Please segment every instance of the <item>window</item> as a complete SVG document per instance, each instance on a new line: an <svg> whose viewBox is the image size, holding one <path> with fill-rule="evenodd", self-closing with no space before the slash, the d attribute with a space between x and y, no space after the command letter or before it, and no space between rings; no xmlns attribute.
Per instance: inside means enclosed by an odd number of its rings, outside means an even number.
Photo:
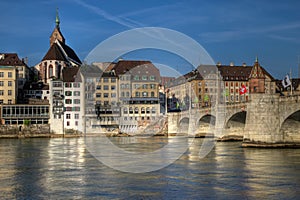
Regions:
<svg viewBox="0 0 300 200"><path fill-rule="evenodd" d="M104 95L104 98L108 98L109 97L109 93L104 93L103 97Z"/></svg>
<svg viewBox="0 0 300 200"><path fill-rule="evenodd" d="M149 114L150 112L150 108L148 106L146 109L146 113Z"/></svg>
<svg viewBox="0 0 300 200"><path fill-rule="evenodd" d="M111 82L113 83L116 82L116 78L111 78Z"/></svg>
<svg viewBox="0 0 300 200"><path fill-rule="evenodd" d="M109 90L109 86L108 85L104 85L104 90Z"/></svg>
<svg viewBox="0 0 300 200"><path fill-rule="evenodd" d="M66 88L71 88L72 87L72 83L66 82L65 85Z"/></svg>
<svg viewBox="0 0 300 200"><path fill-rule="evenodd" d="M121 84L121 89L125 89L125 84Z"/></svg>
<svg viewBox="0 0 300 200"><path fill-rule="evenodd" d="M0 77L4 77L4 72L0 72Z"/></svg>
<svg viewBox="0 0 300 200"><path fill-rule="evenodd" d="M140 97L140 92L136 92L135 95L136 97Z"/></svg>
<svg viewBox="0 0 300 200"><path fill-rule="evenodd" d="M148 97L148 92L143 92L142 95L144 97Z"/></svg>
<svg viewBox="0 0 300 200"><path fill-rule="evenodd" d="M136 114L138 114L139 111L138 107L135 107L134 112Z"/></svg>
<svg viewBox="0 0 300 200"><path fill-rule="evenodd" d="M129 92L126 92L126 97L129 97L130 96Z"/></svg>
<svg viewBox="0 0 300 200"><path fill-rule="evenodd" d="M12 72L8 72L8 77L11 78L12 76Z"/></svg>
<svg viewBox="0 0 300 200"><path fill-rule="evenodd" d="M100 98L101 97L101 93L96 93L96 98Z"/></svg>
<svg viewBox="0 0 300 200"><path fill-rule="evenodd" d="M80 87L80 83L76 82L74 82L73 85L74 88L79 88Z"/></svg>
<svg viewBox="0 0 300 200"><path fill-rule="evenodd" d="M8 86L12 86L12 81L8 81Z"/></svg>
<svg viewBox="0 0 300 200"><path fill-rule="evenodd" d="M79 119L79 114L75 114L74 118L77 119Z"/></svg>
<svg viewBox="0 0 300 200"><path fill-rule="evenodd" d="M68 104L72 104L72 99L65 99L65 103Z"/></svg>
<svg viewBox="0 0 300 200"><path fill-rule="evenodd" d="M152 114L155 114L156 110L155 107L152 107L151 112L152 110Z"/></svg>
<svg viewBox="0 0 300 200"><path fill-rule="evenodd" d="M154 81L155 80L155 76L150 76L150 80Z"/></svg>
<svg viewBox="0 0 300 200"><path fill-rule="evenodd" d="M157 88L156 87L156 85L154 84L150 84L150 88L153 89Z"/></svg>
<svg viewBox="0 0 300 200"><path fill-rule="evenodd" d="M124 108L123 111L124 114L128 114L128 109L126 108Z"/></svg>
<svg viewBox="0 0 300 200"><path fill-rule="evenodd" d="M111 88L111 90L115 90L116 86L115 88L115 85L112 85Z"/></svg>
<svg viewBox="0 0 300 200"><path fill-rule="evenodd" d="M78 121L75 121L75 126L78 126Z"/></svg>
<svg viewBox="0 0 300 200"><path fill-rule="evenodd" d="M135 84L134 87L136 89L137 89L141 86L139 84Z"/></svg>
<svg viewBox="0 0 300 200"><path fill-rule="evenodd" d="M80 91L74 91L74 96L80 96Z"/></svg>
<svg viewBox="0 0 300 200"><path fill-rule="evenodd" d="M80 111L80 107L73 107L73 111Z"/></svg>
<svg viewBox="0 0 300 200"><path fill-rule="evenodd" d="M12 94L12 90L8 90L8 96L11 96Z"/></svg>
<svg viewBox="0 0 300 200"><path fill-rule="evenodd" d="M74 99L74 104L80 104L80 99Z"/></svg>
<svg viewBox="0 0 300 200"><path fill-rule="evenodd" d="M66 119L71 119L71 114L66 114Z"/></svg>
<svg viewBox="0 0 300 200"><path fill-rule="evenodd" d="M68 120L67 122L67 126L70 126L70 122Z"/></svg>
<svg viewBox="0 0 300 200"><path fill-rule="evenodd" d="M116 97L116 93L111 93L111 97L114 98Z"/></svg>
<svg viewBox="0 0 300 200"><path fill-rule="evenodd" d="M153 92L151 92L151 97L155 97L155 93Z"/></svg>
<svg viewBox="0 0 300 200"><path fill-rule="evenodd" d="M148 85L147 84L143 84L142 88L145 89L149 88L148 87Z"/></svg>
<svg viewBox="0 0 300 200"><path fill-rule="evenodd" d="M72 96L72 91L65 91L65 96Z"/></svg>
<svg viewBox="0 0 300 200"><path fill-rule="evenodd" d="M0 81L0 86L4 86L4 81Z"/></svg>
<svg viewBox="0 0 300 200"><path fill-rule="evenodd" d="M62 82L53 82L53 87L62 87Z"/></svg>
<svg viewBox="0 0 300 200"><path fill-rule="evenodd" d="M107 78L103 78L103 82L105 83L109 82L109 79Z"/></svg>
<svg viewBox="0 0 300 200"><path fill-rule="evenodd" d="M72 111L72 107L65 107L65 111Z"/></svg>
<svg viewBox="0 0 300 200"><path fill-rule="evenodd" d="M3 96L4 94L4 90L0 90L0 96Z"/></svg>
<svg viewBox="0 0 300 200"><path fill-rule="evenodd" d="M96 88L97 90L101 90L101 85L97 85Z"/></svg>
<svg viewBox="0 0 300 200"><path fill-rule="evenodd" d="M143 75L142 78L142 80L147 80L147 76L145 75Z"/></svg>
<svg viewBox="0 0 300 200"><path fill-rule="evenodd" d="M12 100L10 98L8 101L8 104L12 104Z"/></svg>
<svg viewBox="0 0 300 200"><path fill-rule="evenodd" d="M144 114L145 114L145 108L143 106L141 109L141 113Z"/></svg>
<svg viewBox="0 0 300 200"><path fill-rule="evenodd" d="M133 114L133 108L131 106L129 109L129 114Z"/></svg>
<svg viewBox="0 0 300 200"><path fill-rule="evenodd" d="M139 76L137 75L135 75L134 78L134 80L139 80Z"/></svg>

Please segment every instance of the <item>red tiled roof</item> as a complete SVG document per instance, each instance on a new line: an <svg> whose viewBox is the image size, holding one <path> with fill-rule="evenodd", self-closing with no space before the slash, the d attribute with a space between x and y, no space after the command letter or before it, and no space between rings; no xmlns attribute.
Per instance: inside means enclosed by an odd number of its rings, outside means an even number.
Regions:
<svg viewBox="0 0 300 200"><path fill-rule="evenodd" d="M63 81L66 82L74 82L76 78L79 68L80 67L65 67L62 72L63 74Z"/></svg>
<svg viewBox="0 0 300 200"><path fill-rule="evenodd" d="M63 52L63 51L67 54L66 56L79 64L81 64L81 62L80 60L76 54L73 50L72 48L71 48L65 44L57 40L57 42L53 43L46 54L42 60L42 61L47 60L54 60L65 61L69 61L65 56Z"/></svg>
<svg viewBox="0 0 300 200"><path fill-rule="evenodd" d="M18 66L27 65L21 60L20 60L17 54L18 53L0 53L1 57L2 57L4 58L0 58L0 65L5 66Z"/></svg>
<svg viewBox="0 0 300 200"><path fill-rule="evenodd" d="M112 68L112 70L114 70L117 76L123 75L124 74L129 73L134 76L135 75L143 76L144 75L148 75L146 76L152 75L158 78L155 80L158 80L160 76L160 73L158 69L149 61L145 61L127 60L119 60Z"/></svg>

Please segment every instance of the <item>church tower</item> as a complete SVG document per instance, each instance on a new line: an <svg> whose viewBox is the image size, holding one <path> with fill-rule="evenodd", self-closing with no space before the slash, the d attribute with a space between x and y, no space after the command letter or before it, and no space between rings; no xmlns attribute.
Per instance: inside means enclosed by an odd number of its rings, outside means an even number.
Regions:
<svg viewBox="0 0 300 200"><path fill-rule="evenodd" d="M249 78L249 85L250 93L265 93L265 80L266 78L262 68L259 63L258 60L258 58L257 57L253 67L252 68Z"/></svg>
<svg viewBox="0 0 300 200"><path fill-rule="evenodd" d="M58 9L56 9L56 17L55 21L56 25L50 37L50 46L52 46L52 45L55 41L56 39L60 41L60 42L65 44L65 39L62 34L60 30L60 21L58 13Z"/></svg>
<svg viewBox="0 0 300 200"><path fill-rule="evenodd" d="M64 68L69 67L80 67L81 63L80 59L76 54L74 50L65 43L65 39L60 30L60 21L58 13L58 8L56 11L55 27L50 37L50 46L47 52L39 64L35 66L38 72L39 79L45 83L49 83L52 78L58 79L62 79L62 72Z"/></svg>

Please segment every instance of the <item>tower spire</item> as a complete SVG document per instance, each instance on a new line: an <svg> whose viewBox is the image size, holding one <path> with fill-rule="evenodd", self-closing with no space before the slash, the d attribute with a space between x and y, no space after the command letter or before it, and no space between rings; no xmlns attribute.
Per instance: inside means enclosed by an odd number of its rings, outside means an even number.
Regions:
<svg viewBox="0 0 300 200"><path fill-rule="evenodd" d="M255 62L258 62L258 56L256 56L256 58Z"/></svg>
<svg viewBox="0 0 300 200"><path fill-rule="evenodd" d="M60 22L59 16L58 13L58 8L56 8L56 17L55 24L56 22L56 27L59 28Z"/></svg>

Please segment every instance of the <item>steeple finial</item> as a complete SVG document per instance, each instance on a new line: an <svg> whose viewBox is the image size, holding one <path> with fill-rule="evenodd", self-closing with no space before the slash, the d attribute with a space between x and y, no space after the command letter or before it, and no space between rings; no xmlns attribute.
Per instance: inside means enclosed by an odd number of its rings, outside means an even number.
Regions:
<svg viewBox="0 0 300 200"><path fill-rule="evenodd" d="M258 62L258 56L256 56L256 58L255 62L259 63Z"/></svg>
<svg viewBox="0 0 300 200"><path fill-rule="evenodd" d="M56 8L56 17L55 24L56 22L56 27L59 28L60 22L59 16L58 13L58 8Z"/></svg>

